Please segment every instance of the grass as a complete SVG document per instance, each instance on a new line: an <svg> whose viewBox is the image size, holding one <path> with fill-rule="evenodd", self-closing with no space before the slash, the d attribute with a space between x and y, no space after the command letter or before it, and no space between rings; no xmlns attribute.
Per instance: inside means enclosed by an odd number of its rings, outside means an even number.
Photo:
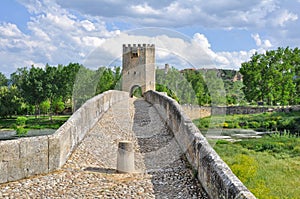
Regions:
<svg viewBox="0 0 300 199"><path fill-rule="evenodd" d="M49 119L49 116L40 116L37 118L34 116L27 116L26 126L25 124L24 128L27 129L58 129L61 125L67 121L70 116L68 115L61 115L57 116L52 116L52 120ZM0 129L13 129L13 128L16 123L17 115L16 117L8 118L9 119L4 118L0 119Z"/></svg>
<svg viewBox="0 0 300 199"><path fill-rule="evenodd" d="M287 131L293 134L299 134L300 130L300 111L294 111L296 112L283 113L285 112L264 113L256 114L242 115L244 114L238 115L220 115L194 120L194 122L199 129L218 128L234 128L253 129L259 131L278 131L282 132Z"/></svg>
<svg viewBox="0 0 300 199"><path fill-rule="evenodd" d="M224 140L218 140L214 148L220 156L229 166L251 192L258 198L263 199L272 198L276 199L293 198L300 198L300 180L300 138L298 137L287 135L281 136L277 134L270 136L265 136L259 139L247 139L237 142L232 143Z"/></svg>

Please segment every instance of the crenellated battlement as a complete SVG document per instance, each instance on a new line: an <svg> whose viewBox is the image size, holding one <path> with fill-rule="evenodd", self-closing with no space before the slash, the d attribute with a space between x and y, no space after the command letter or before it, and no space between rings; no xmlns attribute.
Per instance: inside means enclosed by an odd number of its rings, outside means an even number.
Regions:
<svg viewBox="0 0 300 199"><path fill-rule="evenodd" d="M154 44L123 44L123 52L128 52L134 50L140 50L152 48L153 48L154 50L155 46Z"/></svg>

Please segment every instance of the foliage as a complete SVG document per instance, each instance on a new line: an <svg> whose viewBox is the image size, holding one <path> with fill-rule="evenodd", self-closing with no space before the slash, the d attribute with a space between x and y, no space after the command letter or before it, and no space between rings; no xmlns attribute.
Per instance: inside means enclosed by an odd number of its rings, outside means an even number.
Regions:
<svg viewBox="0 0 300 199"><path fill-rule="evenodd" d="M159 91L165 92L166 91L174 97L179 103L184 104L195 104L196 100L195 93L191 85L180 71L173 67L169 69L167 73L163 70L158 69L157 71L156 69L156 84L158 85Z"/></svg>
<svg viewBox="0 0 300 199"><path fill-rule="evenodd" d="M52 121L51 120L50 121L48 116L39 116L41 117L37 120L34 116L30 116L24 117L27 119L26 122L24 126L24 128L29 129L58 129L61 125L67 121L70 116L68 115L64 115L62 116L53 116ZM17 125L16 124L17 117L14 117L10 118L6 118L0 119L0 129L15 129Z"/></svg>
<svg viewBox="0 0 300 199"><path fill-rule="evenodd" d="M5 75L0 72L0 87L4 86L8 86L8 80Z"/></svg>
<svg viewBox="0 0 300 199"><path fill-rule="evenodd" d="M228 128L240 128L247 129L249 128L260 131L276 131L281 132L288 131L292 134L300 134L300 111L295 111L293 112L287 112L289 113L281 112L265 113L243 115L245 114L228 115L224 116L225 115L216 116L215 115L213 119L214 123L212 123L212 117L201 118L194 121L197 126L201 129L212 128L217 128L221 127ZM224 125L224 121L221 120L225 117L225 123L228 125Z"/></svg>
<svg viewBox="0 0 300 199"><path fill-rule="evenodd" d="M52 109L55 114L61 113L65 108L65 104L62 100L62 97L58 98L55 98L57 99L53 102Z"/></svg>
<svg viewBox="0 0 300 199"><path fill-rule="evenodd" d="M0 116L3 117L11 116L15 114L16 112L20 110L21 106L21 101L19 92L16 86L6 87L8 86L4 86L0 87Z"/></svg>
<svg viewBox="0 0 300 199"><path fill-rule="evenodd" d="M44 114L47 114L49 112L50 106L51 108L50 100L46 99L48 100L43 101L40 105L41 112Z"/></svg>
<svg viewBox="0 0 300 199"><path fill-rule="evenodd" d="M294 187L300 187L299 177L300 171L299 165L300 161L300 155L298 151L300 147L300 138L295 137L287 134L283 136L277 134L272 136L268 136L258 139L246 139L232 143L227 141L217 141L214 148L221 157L229 166L236 175L257 198L267 199L268 198L298 198L300 191ZM265 146L263 151L261 150L263 145ZM277 180L279 179L286 179L284 180Z"/></svg>
<svg viewBox="0 0 300 199"><path fill-rule="evenodd" d="M14 125L14 129L16 130L16 135L21 136L23 136L27 134L28 130L24 128L26 124L27 118L25 117L17 117L16 121L16 125Z"/></svg>
<svg viewBox="0 0 300 199"><path fill-rule="evenodd" d="M142 97L142 91L141 87L138 87L134 88L132 95L133 93L133 97L134 96L138 98Z"/></svg>
<svg viewBox="0 0 300 199"><path fill-rule="evenodd" d="M167 95L174 99L178 102L179 102L179 100L175 93L173 92L175 91L173 91L166 86L165 85L157 84L156 85L156 91L160 92L164 92L168 94Z"/></svg>
<svg viewBox="0 0 300 199"><path fill-rule="evenodd" d="M298 104L300 101L300 54L300 49L296 48L291 50L288 46L287 48L279 48L276 50L267 51L265 54L260 54L256 53L252 56L250 61L243 63L240 70L243 76L244 88L245 96L248 101L259 101L264 102L268 105L278 105L276 104L285 105Z"/></svg>

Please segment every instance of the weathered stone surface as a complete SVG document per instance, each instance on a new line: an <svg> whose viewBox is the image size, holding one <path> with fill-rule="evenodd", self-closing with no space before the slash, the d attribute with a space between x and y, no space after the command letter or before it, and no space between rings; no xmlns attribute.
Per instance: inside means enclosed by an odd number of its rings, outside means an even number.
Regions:
<svg viewBox="0 0 300 199"><path fill-rule="evenodd" d="M144 98L149 102L162 109L166 107L165 103L169 103L169 108L168 115L162 118L166 118L166 122L174 134L176 139L179 144L181 149L186 153L186 157L197 172L197 176L203 187L211 198L236 198L242 196L251 199L255 197L240 181L212 148L201 134L200 132L185 114L177 102L169 97L160 94L154 91L149 91L144 94ZM221 109L220 111L225 113L226 109Z"/></svg>
<svg viewBox="0 0 300 199"><path fill-rule="evenodd" d="M34 175L48 172L48 140L47 136L41 136L39 137L25 138L21 141L20 142L20 156L21 166L20 170L23 170L25 177L28 177Z"/></svg>
<svg viewBox="0 0 300 199"><path fill-rule="evenodd" d="M8 170L7 165L9 164L5 161L0 161L0 172L1 170L0 175L0 183L7 182L8 176Z"/></svg>
<svg viewBox="0 0 300 199"><path fill-rule="evenodd" d="M17 140L8 140L6 141L0 141L0 162L3 161L8 161L16 159L18 159L20 154L19 153L19 141Z"/></svg>
<svg viewBox="0 0 300 199"><path fill-rule="evenodd" d="M155 90L155 48L154 44L150 45L142 45L138 44L138 45L133 44L133 46L124 44L123 46L122 67L123 68L122 73L122 90L132 94L134 86L140 86L143 93L149 90Z"/></svg>

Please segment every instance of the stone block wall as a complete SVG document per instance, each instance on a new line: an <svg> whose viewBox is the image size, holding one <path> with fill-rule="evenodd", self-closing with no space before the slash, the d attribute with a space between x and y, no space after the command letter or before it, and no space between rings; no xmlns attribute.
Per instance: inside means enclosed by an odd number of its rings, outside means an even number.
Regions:
<svg viewBox="0 0 300 199"><path fill-rule="evenodd" d="M155 106L161 116L173 132L176 140L195 171L197 171L197 178L211 198L241 199L254 199L255 197L242 183L232 172L230 169L209 144L206 139L183 111L180 105L176 101L169 97L154 91L149 91L144 94L144 99Z"/></svg>
<svg viewBox="0 0 300 199"><path fill-rule="evenodd" d="M199 106L195 105L191 105L183 104L185 105L181 105L181 106L183 110L188 116L191 120L207 117L211 115L211 107Z"/></svg>
<svg viewBox="0 0 300 199"><path fill-rule="evenodd" d="M54 134L45 136L22 138L16 140L0 141L0 183L4 183L21 179L39 174L45 174L55 170L63 166L73 151L78 145L89 131L109 108L114 104L122 100L128 99L129 96L127 92L119 91L108 91L89 100L70 117L67 122L62 125Z"/></svg>

